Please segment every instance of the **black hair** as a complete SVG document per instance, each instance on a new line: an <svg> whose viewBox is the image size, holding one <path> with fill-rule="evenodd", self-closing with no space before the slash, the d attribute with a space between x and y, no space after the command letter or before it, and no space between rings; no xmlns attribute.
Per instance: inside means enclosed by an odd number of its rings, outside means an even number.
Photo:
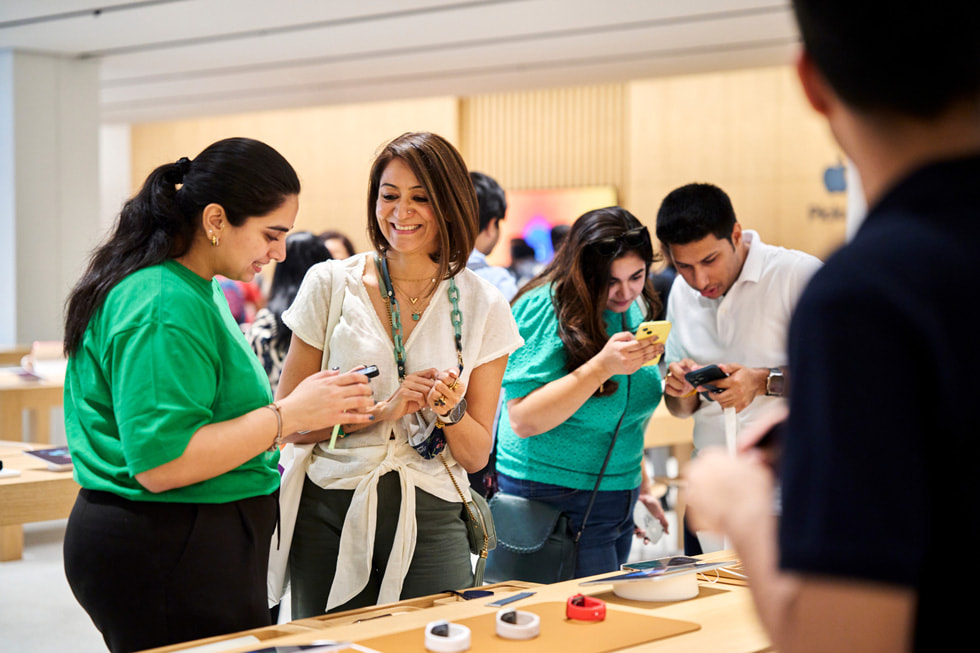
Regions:
<svg viewBox="0 0 980 653"><path fill-rule="evenodd" d="M510 250L512 262L524 259L535 259L535 250L529 245L525 239L521 238L512 238L510 242Z"/></svg>
<svg viewBox="0 0 980 653"><path fill-rule="evenodd" d="M471 171L470 176L474 186L477 198L479 210L479 231L486 229L489 223L494 219L501 220L505 218L507 207L506 196L500 185L491 177L483 173Z"/></svg>
<svg viewBox="0 0 980 653"><path fill-rule="evenodd" d="M276 335L271 344L274 348L285 350L288 346L292 333L288 326L282 320L282 314L294 301L302 281L309 268L316 264L332 258L329 251L320 236L316 236L309 232L298 232L287 236L285 243L286 254L284 260L276 264L266 307L275 317L277 328Z"/></svg>
<svg viewBox="0 0 980 653"><path fill-rule="evenodd" d="M702 240L709 235L732 242L732 236L736 220L735 213L728 195L718 187L708 183L691 183L673 190L663 200L657 214L656 233L658 240L669 248L672 245L682 245Z"/></svg>
<svg viewBox="0 0 980 653"><path fill-rule="evenodd" d="M344 247L351 256L355 254L356 250L351 240L342 232L334 230L329 230L321 233L318 236L324 243L328 240L336 239L341 241Z"/></svg>
<svg viewBox="0 0 980 653"><path fill-rule="evenodd" d="M299 194L300 182L292 166L273 148L261 142L246 138L228 138L210 145L192 161L185 158L158 167L150 173L139 192L125 203L110 235L92 254L86 271L71 292L66 302L64 351L70 357L80 345L87 325L114 286L131 273L186 254L202 226L199 219L205 207L212 203L221 205L231 226L241 226L249 217L264 216L279 208L288 196Z"/></svg>
<svg viewBox="0 0 980 653"><path fill-rule="evenodd" d="M570 226L565 224L557 224L552 227L550 231L550 238L552 245L552 250L556 253L564 240L565 240L570 230Z"/></svg>
<svg viewBox="0 0 980 653"><path fill-rule="evenodd" d="M623 239L614 253L602 253L594 243L621 238L627 232L644 227L636 217L622 207L612 206L587 212L576 220L554 258L540 274L523 286L513 300L512 305L529 290L551 282L559 336L565 347L567 372L573 371L597 354L609 339L603 315L607 304L612 262L632 252L641 258L647 268L642 294L646 308L646 320L651 320L661 311L661 302L651 283L648 273L654 261L659 259L647 234L644 244L632 247ZM617 382L607 381L594 395L601 396L612 394L617 390Z"/></svg>
<svg viewBox="0 0 980 653"><path fill-rule="evenodd" d="M859 110L883 111L921 118L934 117L957 101L977 99L980 91L980 3L967 0L943 0L927 3L900 3L870 0L794 0L795 13L806 51L837 94L848 104Z"/></svg>

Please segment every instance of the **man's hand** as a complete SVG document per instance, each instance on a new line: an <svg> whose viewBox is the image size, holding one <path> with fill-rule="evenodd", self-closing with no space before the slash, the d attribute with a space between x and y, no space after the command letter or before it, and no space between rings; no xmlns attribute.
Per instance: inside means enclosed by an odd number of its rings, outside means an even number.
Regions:
<svg viewBox="0 0 980 653"><path fill-rule="evenodd" d="M723 408L734 407L736 412L740 412L750 404L757 396L764 395L766 390L766 384L769 374L768 368L752 368L732 363L718 365L720 369L729 374L726 378L714 381L710 384L724 391L717 393L712 393L712 398Z"/></svg>
<svg viewBox="0 0 980 653"><path fill-rule="evenodd" d="M668 374L665 380L665 393L669 396L681 398L691 396L695 393L695 389L685 378L685 374L703 366L690 359L683 359L673 363L668 366Z"/></svg>
<svg viewBox="0 0 980 653"><path fill-rule="evenodd" d="M672 415L681 418L690 417L700 406L700 399L692 385L686 381L685 374L702 366L690 359L683 359L672 363L668 367L668 374L665 380L665 404Z"/></svg>

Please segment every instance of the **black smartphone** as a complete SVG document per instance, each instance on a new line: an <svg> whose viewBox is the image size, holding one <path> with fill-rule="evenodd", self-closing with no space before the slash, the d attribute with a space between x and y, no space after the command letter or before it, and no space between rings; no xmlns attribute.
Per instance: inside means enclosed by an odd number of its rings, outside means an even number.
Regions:
<svg viewBox="0 0 980 653"><path fill-rule="evenodd" d="M376 365L370 365L360 370L356 372L366 375L369 379L379 376L379 371Z"/></svg>
<svg viewBox="0 0 980 653"><path fill-rule="evenodd" d="M730 376L723 371L716 365L709 365L685 374L685 379L694 387L702 386L713 392L722 392L722 389L710 384L710 382Z"/></svg>

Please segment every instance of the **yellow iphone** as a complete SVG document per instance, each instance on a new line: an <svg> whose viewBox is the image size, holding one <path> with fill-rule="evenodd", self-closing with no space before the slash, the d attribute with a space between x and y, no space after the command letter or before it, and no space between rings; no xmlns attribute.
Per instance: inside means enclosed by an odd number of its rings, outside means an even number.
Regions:
<svg viewBox="0 0 980 653"><path fill-rule="evenodd" d="M637 340L648 338L653 336L657 337L659 342L665 344L671 329L671 322L664 320L659 321L649 321L641 323L638 327L635 336ZM661 356L657 356L656 358L644 363L645 366L659 364Z"/></svg>

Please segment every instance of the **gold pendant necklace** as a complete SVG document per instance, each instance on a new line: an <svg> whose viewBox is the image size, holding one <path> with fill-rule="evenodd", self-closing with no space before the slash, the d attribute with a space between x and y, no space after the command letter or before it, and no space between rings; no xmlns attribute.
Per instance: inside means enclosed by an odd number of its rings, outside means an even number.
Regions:
<svg viewBox="0 0 980 653"><path fill-rule="evenodd" d="M416 307L419 301L428 297L430 293L426 291L417 296L413 297L408 293L398 284L392 279L393 284L398 292L408 299L413 307ZM424 305L419 307L411 313L412 320L416 322L420 320L422 314L427 306L428 302ZM436 279L432 278L428 280L429 284L435 284ZM413 281L421 281L421 279Z"/></svg>

